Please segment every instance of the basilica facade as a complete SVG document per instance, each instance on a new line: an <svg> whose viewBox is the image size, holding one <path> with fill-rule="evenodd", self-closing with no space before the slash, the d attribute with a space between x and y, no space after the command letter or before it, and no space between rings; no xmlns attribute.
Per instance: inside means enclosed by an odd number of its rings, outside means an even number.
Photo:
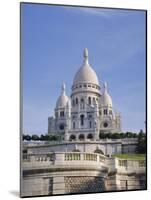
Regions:
<svg viewBox="0 0 151 200"><path fill-rule="evenodd" d="M109 95L107 83L101 85L95 72L93 68L90 66L88 58L88 51L85 47L83 55L84 60L82 65L75 75L73 82L72 89L70 97L67 96L66 91L65 85L63 82L61 94L57 100L56 105L54 112L54 116L48 118L48 134L53 134L60 135L64 140L69 141L76 140L74 141L83 140L91 140L95 141L99 140L99 134L104 133L117 133L121 132L121 118L120 114L116 113L113 107L111 96Z"/></svg>

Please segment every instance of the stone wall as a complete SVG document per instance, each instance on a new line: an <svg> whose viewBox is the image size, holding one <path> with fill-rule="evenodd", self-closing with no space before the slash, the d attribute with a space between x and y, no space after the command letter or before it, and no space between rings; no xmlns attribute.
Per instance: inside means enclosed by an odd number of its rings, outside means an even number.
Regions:
<svg viewBox="0 0 151 200"><path fill-rule="evenodd" d="M53 179L52 177L44 178L46 177L41 177L35 176L33 173L33 176L29 177L23 177L22 181L21 182L21 195L22 197L35 196L48 195L52 195L53 191Z"/></svg>
<svg viewBox="0 0 151 200"><path fill-rule="evenodd" d="M136 144L123 144L122 147L122 153L131 153L136 152Z"/></svg>
<svg viewBox="0 0 151 200"><path fill-rule="evenodd" d="M42 177L38 177L38 175L34 174L32 176L28 177L24 177L22 180L21 196L24 197L34 196L51 195L66 194L87 193L94 193L108 191L132 190L139 190L146 189L146 178L145 174L114 174L114 173L105 177L95 176L94 177L92 173L88 173L87 176L83 176L85 173L76 173L77 175L70 173L71 172L65 173L64 172L59 174L60 173L51 174L52 177L50 177L45 175Z"/></svg>
<svg viewBox="0 0 151 200"><path fill-rule="evenodd" d="M146 178L145 174L136 174L132 173L128 175L126 174L119 174L121 175L117 174L116 176L117 188L119 190L136 190L145 189L146 187Z"/></svg>
<svg viewBox="0 0 151 200"><path fill-rule="evenodd" d="M130 139L126 141L123 140L123 141L116 139L118 140L106 140L94 141L76 142L72 142L68 143L62 142L54 144L53 143L41 145L24 145L24 148L28 150L28 153L37 153L42 152L40 153L53 152L62 152L66 151L70 152L76 149L74 148L76 148L81 152L89 152L94 153L94 152L97 148L101 149L104 155L109 155L123 153L135 153L136 144L137 142Z"/></svg>

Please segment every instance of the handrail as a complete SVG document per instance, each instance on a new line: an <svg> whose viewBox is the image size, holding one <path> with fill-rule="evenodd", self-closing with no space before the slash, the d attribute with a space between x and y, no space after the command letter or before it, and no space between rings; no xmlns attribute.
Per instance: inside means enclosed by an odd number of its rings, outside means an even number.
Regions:
<svg viewBox="0 0 151 200"><path fill-rule="evenodd" d="M76 160L83 161L87 161L104 162L107 157L103 155L95 153L78 152L56 152L54 153L29 153L31 154L25 153L23 155L23 161L29 161L27 162L38 161L50 161L54 160L55 161L59 160L66 161L72 161Z"/></svg>

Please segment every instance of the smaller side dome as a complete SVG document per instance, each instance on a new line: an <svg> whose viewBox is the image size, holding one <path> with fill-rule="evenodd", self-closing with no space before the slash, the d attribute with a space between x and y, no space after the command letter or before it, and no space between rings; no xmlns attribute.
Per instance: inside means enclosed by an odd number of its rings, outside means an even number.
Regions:
<svg viewBox="0 0 151 200"><path fill-rule="evenodd" d="M107 90L107 83L104 83L104 91L101 97L100 98L100 105L103 106L107 106L112 107L112 100Z"/></svg>
<svg viewBox="0 0 151 200"><path fill-rule="evenodd" d="M65 85L63 82L62 88L62 92L58 99L57 98L56 108L65 108L67 104L67 103L69 100L69 99L65 92Z"/></svg>

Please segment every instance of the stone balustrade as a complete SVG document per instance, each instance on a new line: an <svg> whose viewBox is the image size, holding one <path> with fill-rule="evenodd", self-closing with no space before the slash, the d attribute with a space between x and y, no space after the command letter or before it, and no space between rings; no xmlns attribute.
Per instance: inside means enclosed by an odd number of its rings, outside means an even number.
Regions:
<svg viewBox="0 0 151 200"><path fill-rule="evenodd" d="M40 162L53 161L54 159L54 155L56 154L52 153L47 154L49 153L43 154L29 154L25 153L27 154L23 154L23 162Z"/></svg>
<svg viewBox="0 0 151 200"><path fill-rule="evenodd" d="M115 158L115 166L117 170L121 172L124 171L130 171L128 172L133 171L140 171L138 172L145 171L146 169L146 160L131 160L121 159Z"/></svg>
<svg viewBox="0 0 151 200"><path fill-rule="evenodd" d="M84 161L91 161L100 162L104 162L105 160L105 156L94 153L75 153L71 152L73 153L65 153L65 159L63 160L67 161L71 161L80 160L83 162Z"/></svg>
<svg viewBox="0 0 151 200"><path fill-rule="evenodd" d="M146 161L144 160L137 161L115 158L110 158L100 154L95 153L75 152L55 152L55 153L35 154L23 154L23 163L25 163L25 166L44 166L53 165L53 166L57 165L68 166L74 165L75 166L83 166L87 167L93 165L97 167L101 167L102 166L107 167L109 170L113 169L112 170L116 169L119 171L136 171L134 170L140 171L144 171L146 168Z"/></svg>
<svg viewBox="0 0 151 200"><path fill-rule="evenodd" d="M146 161L144 160L140 160L136 161L132 160L118 159L118 166L123 167L129 167L135 165L136 166L137 164L137 167L146 167Z"/></svg>
<svg viewBox="0 0 151 200"><path fill-rule="evenodd" d="M90 161L101 162L105 162L106 157L102 155L94 153L89 153L73 152L64 153L58 152L60 153L56 152L58 153L35 154L23 154L23 162L40 162L53 161L55 162L59 161L63 162L72 161Z"/></svg>

